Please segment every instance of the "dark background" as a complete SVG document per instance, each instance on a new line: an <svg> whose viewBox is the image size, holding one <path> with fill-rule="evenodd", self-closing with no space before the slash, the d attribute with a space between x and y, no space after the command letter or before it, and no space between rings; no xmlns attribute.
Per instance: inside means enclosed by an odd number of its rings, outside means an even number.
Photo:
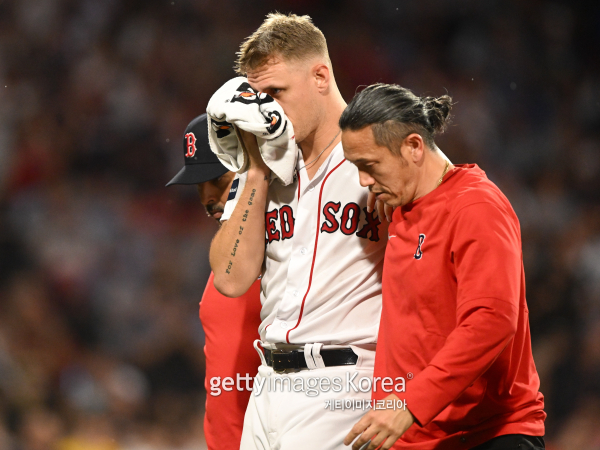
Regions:
<svg viewBox="0 0 600 450"><path fill-rule="evenodd" d="M347 102L359 86L381 81L398 83L422 95L450 94L455 99L454 124L436 143L455 163L478 163L511 200L521 222L534 355L546 401L548 449L600 449L600 2L522 0L352 1L120 0L0 0L0 449L145 449L204 449L202 426L203 402L203 335L196 311L209 271L207 249L216 226L204 213L193 187L163 187L182 165L182 134L189 120L203 112L210 95L230 77L238 43L260 25L266 13L276 10L311 15L327 37L336 79Z"/></svg>

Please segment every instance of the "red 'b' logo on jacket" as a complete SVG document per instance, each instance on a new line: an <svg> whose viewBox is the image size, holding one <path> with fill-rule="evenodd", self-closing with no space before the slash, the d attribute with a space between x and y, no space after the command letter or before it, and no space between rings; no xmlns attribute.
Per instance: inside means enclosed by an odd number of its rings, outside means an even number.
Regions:
<svg viewBox="0 0 600 450"><path fill-rule="evenodd" d="M194 134L190 132L185 135L186 144L187 148L187 151L184 156L187 157L192 157L194 156L196 151L196 147L195 145L196 139Z"/></svg>

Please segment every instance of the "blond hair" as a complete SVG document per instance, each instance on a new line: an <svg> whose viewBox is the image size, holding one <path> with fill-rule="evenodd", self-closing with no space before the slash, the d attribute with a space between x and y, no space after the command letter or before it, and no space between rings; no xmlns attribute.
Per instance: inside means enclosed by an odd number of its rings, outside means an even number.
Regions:
<svg viewBox="0 0 600 450"><path fill-rule="evenodd" d="M322 32L313 24L312 20L308 15L300 16L293 14L270 13L260 27L241 44L235 67L236 72L241 75L246 75L247 72L261 66L274 56L279 56L286 60L305 60L315 56L323 56L330 65L329 56L326 41Z"/></svg>

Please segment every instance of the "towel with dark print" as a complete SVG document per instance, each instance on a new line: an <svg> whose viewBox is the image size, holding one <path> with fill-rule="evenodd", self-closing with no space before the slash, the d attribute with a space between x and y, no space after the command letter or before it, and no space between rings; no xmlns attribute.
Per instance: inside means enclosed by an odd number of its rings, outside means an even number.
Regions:
<svg viewBox="0 0 600 450"><path fill-rule="evenodd" d="M226 83L212 95L207 107L210 148L229 170L239 173L246 172L248 164L248 158L237 134L237 128L252 133L256 136L262 158L273 174L277 178L285 185L292 183L296 165L297 151L292 124L286 116L281 106L270 95L253 90L245 77L236 77Z"/></svg>

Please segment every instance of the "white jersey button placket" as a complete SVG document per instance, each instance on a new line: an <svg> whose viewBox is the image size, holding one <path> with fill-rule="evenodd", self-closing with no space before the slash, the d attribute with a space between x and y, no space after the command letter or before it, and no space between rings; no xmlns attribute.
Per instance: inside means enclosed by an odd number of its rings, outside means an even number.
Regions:
<svg viewBox="0 0 600 450"><path fill-rule="evenodd" d="M316 218L320 216L319 201L321 185L327 172L326 170L330 165L328 160L309 181L304 170L298 171L299 183L302 187L296 194L294 212L295 220L293 237L290 243L292 247L289 258L285 282L286 286L284 295L277 307L276 316L279 324L273 332L277 337L281 336L281 342L285 342L288 330L295 328L295 333L302 332L296 326L304 301L311 303L308 284L313 264L315 241L318 231ZM308 307L304 310L305 314L309 311ZM282 325L285 320L286 325Z"/></svg>

